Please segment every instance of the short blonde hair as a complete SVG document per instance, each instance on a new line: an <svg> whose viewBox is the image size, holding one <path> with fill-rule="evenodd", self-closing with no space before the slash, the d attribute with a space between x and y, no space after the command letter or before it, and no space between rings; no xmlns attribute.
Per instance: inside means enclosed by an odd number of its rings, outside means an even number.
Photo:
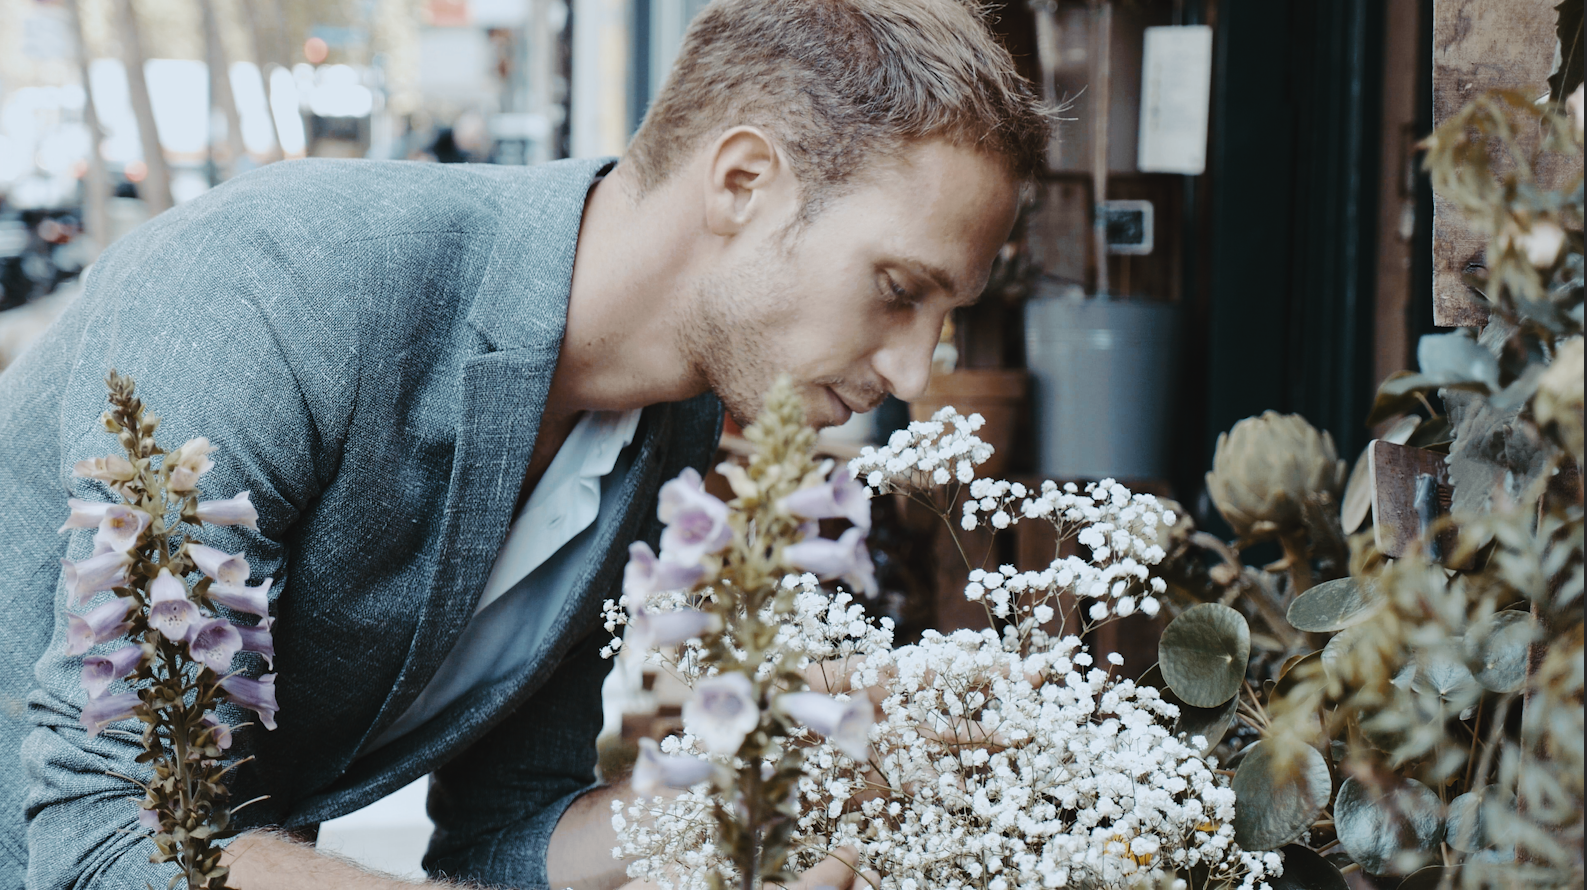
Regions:
<svg viewBox="0 0 1587 890"><path fill-rule="evenodd" d="M824 199L835 196L873 154L892 154L917 141L938 138L1003 159L1015 180L1027 179L1043 166L1052 123L1028 82L1016 72L1011 56L987 27L984 10L963 0L716 0L691 23L670 74L629 146L624 163L632 167L641 196L667 180L704 144L733 126L753 125L775 138L803 189L804 219L815 215Z"/></svg>

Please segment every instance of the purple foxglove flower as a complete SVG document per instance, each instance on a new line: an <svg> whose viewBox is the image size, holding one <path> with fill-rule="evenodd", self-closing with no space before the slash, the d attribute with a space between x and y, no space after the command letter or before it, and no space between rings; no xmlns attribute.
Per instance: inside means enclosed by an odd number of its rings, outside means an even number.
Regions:
<svg viewBox="0 0 1587 890"><path fill-rule="evenodd" d="M864 529L854 527L845 531L837 541L821 538L808 539L783 548L783 560L796 569L813 573L822 578L841 578L855 590L874 597L877 590L873 564L866 546Z"/></svg>
<svg viewBox="0 0 1587 890"><path fill-rule="evenodd" d="M234 626L241 639L241 651L254 652L258 653L267 661L267 667L273 669L273 661L274 653L271 629L274 619L266 617L254 626Z"/></svg>
<svg viewBox="0 0 1587 890"><path fill-rule="evenodd" d="M696 683L693 697L682 707L682 717L687 731L699 739L708 752L729 755L736 753L746 737L760 722L760 714L749 679L740 673L727 673L703 678Z"/></svg>
<svg viewBox="0 0 1587 890"><path fill-rule="evenodd" d="M253 615L262 618L267 617L269 612L268 593L272 583L272 578L267 578L257 586L212 584L207 591L207 596L216 604L224 606L235 611Z"/></svg>
<svg viewBox="0 0 1587 890"><path fill-rule="evenodd" d="M110 551L75 561L62 559L63 575L72 606L79 607L87 603L98 592L127 584L126 571L131 562L131 555L125 552Z"/></svg>
<svg viewBox="0 0 1587 890"><path fill-rule="evenodd" d="M215 450L206 437L198 437L188 441L174 452L167 456L165 465L171 472L167 485L169 491L183 493L193 491L200 476L212 468L215 464L206 456Z"/></svg>
<svg viewBox="0 0 1587 890"><path fill-rule="evenodd" d="M120 635L132 626L126 619L134 601L128 598L116 598L97 607L84 614L68 614L66 654L75 656L85 653L96 644Z"/></svg>
<svg viewBox="0 0 1587 890"><path fill-rule="evenodd" d="M109 483L124 482L133 479L138 473L133 464L120 456L113 455L105 457L81 460L73 465L73 475L82 478L90 478Z"/></svg>
<svg viewBox="0 0 1587 890"><path fill-rule="evenodd" d="M58 533L77 528L97 528L102 520L106 510L113 506L119 506L108 502L90 501L74 498L69 498L68 502L70 513L65 523L58 529Z"/></svg>
<svg viewBox="0 0 1587 890"><path fill-rule="evenodd" d="M139 538L151 522L148 513L123 505L110 505L104 512L94 539L94 553L121 552L128 552L136 546Z"/></svg>
<svg viewBox="0 0 1587 890"><path fill-rule="evenodd" d="M829 739L834 745L857 761L863 761L868 757L870 728L874 720L873 707L868 699L860 697L844 701L812 690L780 695L776 701L777 708L794 720Z"/></svg>
<svg viewBox="0 0 1587 890"><path fill-rule="evenodd" d="M103 695L111 683L129 676L137 670L143 659L143 649L137 645L126 645L105 656L89 656L84 659L81 675L81 684L91 698L97 698Z"/></svg>
<svg viewBox="0 0 1587 890"><path fill-rule="evenodd" d="M217 549L200 544L190 542L185 545L189 556L203 573L222 585L234 587L244 585L249 575L250 569L242 554L227 554Z"/></svg>
<svg viewBox="0 0 1587 890"><path fill-rule="evenodd" d="M175 642L186 639L191 626L201 620L202 616L198 609L188 598L185 584L173 576L168 569L162 568L149 587L150 597L149 624L156 629L168 640Z"/></svg>
<svg viewBox="0 0 1587 890"><path fill-rule="evenodd" d="M275 715L279 708L276 701L275 684L276 674L264 674L257 680L238 675L227 677L221 680L220 684L234 704L256 711L266 729L273 731L276 727Z"/></svg>
<svg viewBox="0 0 1587 890"><path fill-rule="evenodd" d="M102 696L89 701L80 714L80 722L90 738L97 736L103 729L111 723L133 716L135 710L142 702L137 692L128 692L112 695Z"/></svg>
<svg viewBox="0 0 1587 890"><path fill-rule="evenodd" d="M657 557L646 542L640 541L631 544L629 549L630 559L625 567L623 580L624 602L631 608L643 608L654 594L674 590L690 589L705 575L705 569L697 563L687 565Z"/></svg>
<svg viewBox="0 0 1587 890"><path fill-rule="evenodd" d="M160 819L159 815L156 811L140 807L138 810L137 819L138 824L145 829L154 832L160 831Z"/></svg>
<svg viewBox="0 0 1587 890"><path fill-rule="evenodd" d="M869 491L844 470L839 468L826 483L798 490L781 501L780 506L791 514L808 519L846 518L855 526L868 532L871 526Z"/></svg>
<svg viewBox="0 0 1587 890"><path fill-rule="evenodd" d="M719 552L732 541L732 530L727 521L729 513L727 505L705 491L699 474L692 468L686 468L681 474L661 487L657 516L668 525L661 535L662 559L684 564L698 563L703 555Z"/></svg>
<svg viewBox="0 0 1587 890"><path fill-rule="evenodd" d="M224 500L201 501L196 504L195 513L200 521L216 525L240 525L257 530L257 513L250 501L250 491L243 491L232 498Z"/></svg>
<svg viewBox="0 0 1587 890"><path fill-rule="evenodd" d="M230 670L233 658L242 646L242 638L236 627L224 619L215 618L193 624L189 629L188 648L190 656L218 674L223 674Z"/></svg>
<svg viewBox="0 0 1587 890"><path fill-rule="evenodd" d="M711 778L717 768L709 760L686 755L663 755L654 739L640 738L639 751L630 779L630 785L636 793L646 797L654 795L661 787L687 789Z"/></svg>
<svg viewBox="0 0 1587 890"><path fill-rule="evenodd" d="M627 640L629 647L641 652L649 649L672 645L719 630L723 623L718 615L694 609L685 609L663 612L653 612L642 609L631 609L628 625Z"/></svg>
<svg viewBox="0 0 1587 890"><path fill-rule="evenodd" d="M232 734L230 725L221 722L212 714L206 713L201 719L202 724L211 728L216 746L223 751L229 749L232 743Z"/></svg>

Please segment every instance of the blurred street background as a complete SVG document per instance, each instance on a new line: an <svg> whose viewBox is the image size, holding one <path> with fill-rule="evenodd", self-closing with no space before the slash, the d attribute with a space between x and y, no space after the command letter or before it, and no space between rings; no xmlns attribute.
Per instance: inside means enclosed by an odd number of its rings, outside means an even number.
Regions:
<svg viewBox="0 0 1587 890"><path fill-rule="evenodd" d="M0 311L43 297L77 275L103 247L150 216L262 164L308 156L531 164L562 157L619 154L670 63L686 24L704 0L215 0L0 0Z"/></svg>

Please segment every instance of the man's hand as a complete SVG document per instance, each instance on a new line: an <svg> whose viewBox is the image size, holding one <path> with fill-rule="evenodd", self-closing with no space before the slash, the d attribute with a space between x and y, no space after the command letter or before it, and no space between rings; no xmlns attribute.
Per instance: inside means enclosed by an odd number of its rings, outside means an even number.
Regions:
<svg viewBox="0 0 1587 890"><path fill-rule="evenodd" d="M785 890L873 890L880 887L880 875L872 869L858 874L854 868L859 855L852 847L841 847L832 855L802 874L798 881L790 885L767 885L771 887L781 887ZM622 886L619 890L657 890L658 885L647 881L634 881Z"/></svg>
<svg viewBox="0 0 1587 890"><path fill-rule="evenodd" d="M232 869L226 884L244 890L396 890L424 885L385 875L371 873L349 862L317 852L315 848L273 832L253 831L239 836L232 841L222 855L222 863Z"/></svg>

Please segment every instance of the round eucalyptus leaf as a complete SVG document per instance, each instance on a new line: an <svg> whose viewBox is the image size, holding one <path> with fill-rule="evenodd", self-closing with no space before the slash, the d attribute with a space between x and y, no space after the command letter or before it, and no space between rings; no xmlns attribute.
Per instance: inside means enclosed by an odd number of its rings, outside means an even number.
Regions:
<svg viewBox="0 0 1587 890"><path fill-rule="evenodd" d="M1442 648L1421 652L1417 658L1417 670L1410 686L1418 692L1435 694L1448 706L1457 711L1474 704L1481 694L1477 681L1462 659L1452 649Z"/></svg>
<svg viewBox="0 0 1587 890"><path fill-rule="evenodd" d="M1189 739L1202 736L1204 744L1199 751L1203 755L1210 753L1222 740L1235 721L1239 697L1234 697L1222 705L1211 708L1200 708L1187 704L1169 688L1163 678L1160 666L1155 664L1137 681L1138 685L1148 685L1158 689L1163 699L1179 708L1179 715L1173 728L1173 734Z"/></svg>
<svg viewBox="0 0 1587 890"><path fill-rule="evenodd" d="M1215 603L1203 603L1190 608L1173 620L1163 632L1159 646L1159 664L1167 684L1183 701L1196 707L1213 708L1228 702L1237 694L1244 679L1250 650L1250 635L1246 620L1237 610Z"/></svg>
<svg viewBox="0 0 1587 890"><path fill-rule="evenodd" d="M1321 660L1326 673L1330 679L1339 680L1343 675L1343 669L1349 658L1352 650L1367 630L1365 626L1355 625L1332 636L1322 651Z"/></svg>
<svg viewBox="0 0 1587 890"><path fill-rule="evenodd" d="M1283 862L1283 874L1276 878L1266 878L1271 890L1348 890L1349 884L1338 868L1314 851L1300 844L1288 844L1279 851Z"/></svg>
<svg viewBox="0 0 1587 890"><path fill-rule="evenodd" d="M1440 800L1428 787L1412 779L1403 779L1400 785L1384 794L1354 778L1349 778L1341 786L1333 807L1337 836L1348 854L1370 874L1384 874L1403 868L1406 860L1431 851L1443 838L1443 823Z"/></svg>
<svg viewBox="0 0 1587 890"><path fill-rule="evenodd" d="M1452 847L1463 852L1474 853L1489 848L1500 847L1489 825L1494 821L1515 815L1515 803L1513 795L1504 794L1497 785L1488 785L1457 797L1449 804L1445 824L1445 841ZM1513 855L1513 843L1492 851L1504 855Z"/></svg>
<svg viewBox="0 0 1587 890"><path fill-rule="evenodd" d="M1449 869L1444 866L1432 865L1417 870L1399 884L1398 890L1437 890Z"/></svg>
<svg viewBox="0 0 1587 890"><path fill-rule="evenodd" d="M1370 618L1383 602L1382 598L1374 594L1369 586L1359 583L1356 579L1346 577L1318 584L1298 596L1290 605L1286 616L1290 624L1299 630L1311 632L1333 632L1358 624Z"/></svg>
<svg viewBox="0 0 1587 890"><path fill-rule="evenodd" d="M1326 762L1320 753L1308 745L1265 739L1247 748L1231 784L1236 796L1234 825L1236 842L1245 850L1273 850L1291 842L1308 828L1327 805L1333 782Z"/></svg>
<svg viewBox="0 0 1587 890"><path fill-rule="evenodd" d="M1467 662L1474 674L1476 681L1489 690L1501 693L1513 692L1519 689L1525 680L1529 645L1534 638L1535 630L1532 616L1524 612L1508 610L1494 613L1478 622L1467 634L1464 641Z"/></svg>

